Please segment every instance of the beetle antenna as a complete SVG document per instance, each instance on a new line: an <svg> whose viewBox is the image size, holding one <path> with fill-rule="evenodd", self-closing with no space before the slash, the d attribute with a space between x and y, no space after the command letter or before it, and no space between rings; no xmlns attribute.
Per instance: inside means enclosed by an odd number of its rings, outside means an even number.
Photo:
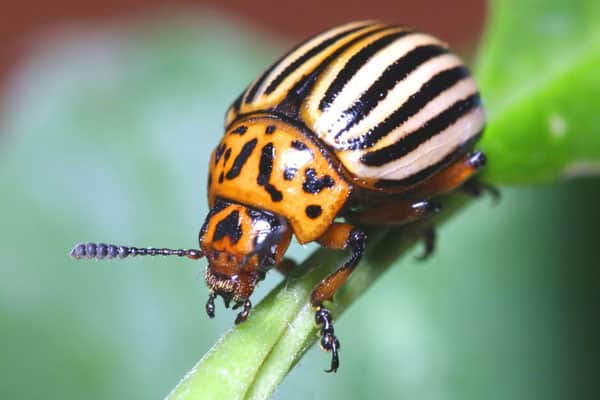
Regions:
<svg viewBox="0 0 600 400"><path fill-rule="evenodd" d="M69 252L70 256L76 259L102 259L125 258L131 256L172 256L187 257L194 260L202 258L205 254L200 250L192 249L188 249L148 248L142 248L110 244L98 243L79 243Z"/></svg>

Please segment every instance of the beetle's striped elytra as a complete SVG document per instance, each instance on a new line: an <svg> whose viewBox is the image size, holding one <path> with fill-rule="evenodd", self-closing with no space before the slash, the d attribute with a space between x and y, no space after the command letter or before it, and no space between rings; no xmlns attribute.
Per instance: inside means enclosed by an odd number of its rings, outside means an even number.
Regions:
<svg viewBox="0 0 600 400"><path fill-rule="evenodd" d="M317 35L298 45L265 70L238 97L226 112L225 131L208 164L208 202L211 209L199 233L199 250L150 249L89 243L76 246L71 254L76 258L126 257L136 255L174 255L208 259L205 279L210 291L206 309L209 316L214 316L216 296L222 297L226 306L241 307L235 323L242 323L248 316L252 306L250 298L256 286L273 266L284 273L293 263L284 257L293 235L299 243L317 242L327 248L351 250L351 255L339 268L324 278L313 290L310 301L316 310L315 320L320 329L321 347L331 352L330 373L339 367L339 342L334 332L332 316L324 305L344 283L359 263L366 245L366 236L359 227L363 225L402 225L427 218L439 210L438 196L459 188L478 194L483 186L472 177L486 164L484 154L472 148L484 130L485 115L477 85L461 60L441 41L427 34L403 27L387 25L376 21L358 21L339 26ZM427 254L433 249L433 228L424 231Z"/></svg>
<svg viewBox="0 0 600 400"><path fill-rule="evenodd" d="M348 24L317 36L278 61L254 82L240 97L240 102L232 105L227 114L227 125L246 113L271 112L284 115L304 124L331 149L351 175L361 178L362 186L373 189L413 186L422 172L429 171L420 181L430 176L452 161L456 152L482 132L485 118L477 86L461 60L449 51L446 45L432 36L400 27L388 26L369 21ZM379 179L387 183L377 185ZM398 181L395 186L388 181Z"/></svg>

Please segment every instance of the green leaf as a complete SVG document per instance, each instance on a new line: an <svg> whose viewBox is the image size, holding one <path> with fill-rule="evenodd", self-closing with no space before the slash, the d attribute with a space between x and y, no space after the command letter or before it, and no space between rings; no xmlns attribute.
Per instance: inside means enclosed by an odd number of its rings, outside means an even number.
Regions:
<svg viewBox="0 0 600 400"><path fill-rule="evenodd" d="M501 184L548 182L575 175L591 175L600 173L600 116L595 105L600 92L600 75L597 70L600 63L600 2L581 0L572 1L547 0L520 1L514 0L494 0L492 4L488 28L483 41L476 71L489 114L489 123L481 144L491 161L485 172L487 178Z"/></svg>

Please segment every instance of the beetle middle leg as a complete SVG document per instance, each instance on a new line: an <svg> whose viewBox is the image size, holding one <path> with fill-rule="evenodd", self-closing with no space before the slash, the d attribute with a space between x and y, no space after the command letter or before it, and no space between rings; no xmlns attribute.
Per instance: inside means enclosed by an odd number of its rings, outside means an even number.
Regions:
<svg viewBox="0 0 600 400"><path fill-rule="evenodd" d="M435 249L436 239L436 232L434 226L429 226L423 231L422 236L424 247L423 254L416 256L416 260L423 261L429 258L433 253Z"/></svg>
<svg viewBox="0 0 600 400"><path fill-rule="evenodd" d="M325 351L330 351L332 356L330 369L325 372L336 372L339 366L339 354L340 344L334 332L333 320L329 311L323 304L326 301L331 301L335 293L346 281L360 261L364 253L366 240L366 235L351 225L346 223L334 223L328 229L317 241L323 246L329 248L343 250L341 249L351 248L351 255L338 269L330 274L318 283L313 290L311 296L311 305L316 308L315 321L320 327L320 333L321 337L320 344Z"/></svg>
<svg viewBox="0 0 600 400"><path fill-rule="evenodd" d="M499 203L501 196L500 192L497 187L487 183L483 182L476 178L472 178L463 183L460 189L464 192L470 195L475 197L479 197L486 193L490 195L495 203Z"/></svg>
<svg viewBox="0 0 600 400"><path fill-rule="evenodd" d="M393 226L404 225L432 216L441 210L441 205L435 201L429 200L421 200L415 201L407 200L391 199L389 201L367 210L350 216L351 220L366 225L375 224ZM434 226L430 224L423 229L418 231L415 236L424 241L424 252L416 258L421 261L428 258L434 251L436 238Z"/></svg>
<svg viewBox="0 0 600 400"><path fill-rule="evenodd" d="M295 260L286 257L282 261L277 264L276 264L274 268L285 277L288 277L292 271L296 268L298 264Z"/></svg>

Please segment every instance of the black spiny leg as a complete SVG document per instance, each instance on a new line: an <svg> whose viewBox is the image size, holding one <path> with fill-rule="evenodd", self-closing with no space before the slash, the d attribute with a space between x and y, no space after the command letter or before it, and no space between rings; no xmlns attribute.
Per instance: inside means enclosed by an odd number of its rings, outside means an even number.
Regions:
<svg viewBox="0 0 600 400"><path fill-rule="evenodd" d="M318 307L315 316L315 321L317 325L321 326L320 334L321 338L320 343L320 347L325 351L331 351L332 356L330 369L326 370L326 372L337 372L339 365L339 358L338 351L340 348L340 342L334 334L333 321L329 311L323 307Z"/></svg>
<svg viewBox="0 0 600 400"><path fill-rule="evenodd" d="M315 321L320 328L321 339L320 344L325 351L330 351L332 356L330 369L325 372L336 372L339 366L339 354L340 344L334 333L333 322L330 312L323 305L323 301L331 301L336 291L343 285L360 261L364 253L366 241L366 235L362 232L355 229L352 225L343 223L333 223L322 237L318 240L320 244L326 247L334 249L344 249L349 247L352 252L350 256L341 267L324 278L313 290L311 297L311 304L316 308Z"/></svg>
<svg viewBox="0 0 600 400"><path fill-rule="evenodd" d="M284 277L288 277L292 271L296 269L297 265L297 263L293 259L285 257L280 263L279 263L275 265L275 269L281 273Z"/></svg>
<svg viewBox="0 0 600 400"><path fill-rule="evenodd" d="M472 178L464 183L460 188L464 192L472 196L476 197L480 197L486 193L490 194L495 204L496 204L500 201L501 197L500 191L495 186L482 182L476 178Z"/></svg>
<svg viewBox="0 0 600 400"><path fill-rule="evenodd" d="M207 314L210 318L214 318L215 314L215 306L214 301L216 297L216 293L214 291L210 291L208 299L205 307Z"/></svg>
<svg viewBox="0 0 600 400"><path fill-rule="evenodd" d="M426 228L422 235L423 240L424 244L424 249L421 255L416 256L416 260L423 261L429 258L433 253L435 249L436 240L436 236L435 227L431 226Z"/></svg>
<svg viewBox="0 0 600 400"><path fill-rule="evenodd" d="M252 307L250 300L247 300L243 302L239 302L234 305L232 309L236 309L243 305L243 310L239 313L238 314L235 320L235 324L237 325L245 321L247 318L249 314Z"/></svg>

